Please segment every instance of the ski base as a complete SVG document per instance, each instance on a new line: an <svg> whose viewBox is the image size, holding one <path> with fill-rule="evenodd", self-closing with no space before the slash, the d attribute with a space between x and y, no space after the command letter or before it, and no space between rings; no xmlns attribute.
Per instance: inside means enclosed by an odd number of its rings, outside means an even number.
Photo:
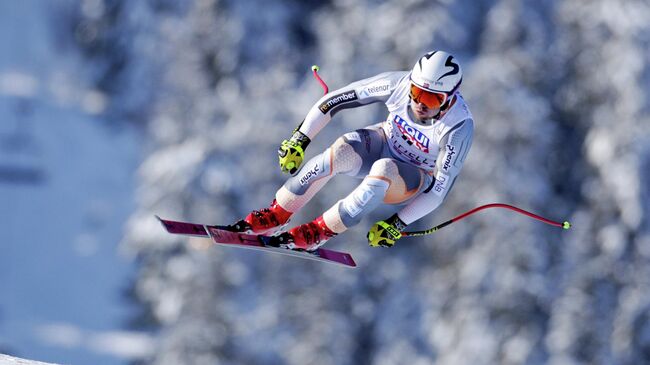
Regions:
<svg viewBox="0 0 650 365"><path fill-rule="evenodd" d="M204 225L195 223L167 220L156 216L167 231L169 233L174 234L194 236L206 238L211 238L215 244L225 246L245 248L277 253L285 255L329 263L335 264L347 267L355 267L357 266L351 255L347 253L327 249L319 248L313 251L295 250L281 247L277 247L269 245L270 237L252 234L248 234L224 230L225 226L209 225Z"/></svg>

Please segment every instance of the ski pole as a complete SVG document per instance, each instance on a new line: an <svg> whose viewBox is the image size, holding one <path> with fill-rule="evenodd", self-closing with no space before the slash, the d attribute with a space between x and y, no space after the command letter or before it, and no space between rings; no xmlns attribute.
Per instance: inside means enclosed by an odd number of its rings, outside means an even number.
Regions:
<svg viewBox="0 0 650 365"><path fill-rule="evenodd" d="M318 73L318 72L320 69L318 65L312 65L311 70L312 68L313 74L314 76L324 89L324 94L327 94L328 92L328 87L324 81L321 78Z"/></svg>
<svg viewBox="0 0 650 365"><path fill-rule="evenodd" d="M503 208L511 210L550 225L563 228L563 229L567 230L571 228L570 222L566 221L562 223L550 220L517 207L505 204L497 203L493 203L477 207L460 215L429 229L422 231L402 232L402 237L411 237L429 235L450 224L463 219L479 211L490 208Z"/></svg>

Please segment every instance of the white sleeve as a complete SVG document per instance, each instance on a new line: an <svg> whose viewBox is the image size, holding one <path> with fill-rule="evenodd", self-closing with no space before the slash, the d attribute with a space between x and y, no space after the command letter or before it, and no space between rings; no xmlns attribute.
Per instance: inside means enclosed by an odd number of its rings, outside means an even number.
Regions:
<svg viewBox="0 0 650 365"><path fill-rule="evenodd" d="M445 198L452 187L454 182L460 171L471 146L473 138L473 119L466 119L448 133L440 143L445 148L441 148L436 161L437 172L431 186L418 196L411 202L398 212L398 216L405 224L410 224L428 214L437 208Z"/></svg>
<svg viewBox="0 0 650 365"><path fill-rule="evenodd" d="M386 102L403 78L409 74L405 71L398 71L394 72L387 72L365 79L354 82L344 87L328 93L321 98L313 105L299 129L300 132L313 139L332 118L338 111L349 108L353 108L378 102Z"/></svg>

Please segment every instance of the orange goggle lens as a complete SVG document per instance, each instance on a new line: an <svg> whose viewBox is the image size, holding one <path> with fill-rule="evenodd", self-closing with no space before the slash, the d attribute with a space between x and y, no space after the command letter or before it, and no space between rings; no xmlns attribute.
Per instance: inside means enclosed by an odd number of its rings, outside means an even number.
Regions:
<svg viewBox="0 0 650 365"><path fill-rule="evenodd" d="M420 88L414 84L411 84L410 91L410 95L411 99L426 106L431 109L435 109L440 108L442 104L446 101L447 95L443 93L438 93L425 90Z"/></svg>

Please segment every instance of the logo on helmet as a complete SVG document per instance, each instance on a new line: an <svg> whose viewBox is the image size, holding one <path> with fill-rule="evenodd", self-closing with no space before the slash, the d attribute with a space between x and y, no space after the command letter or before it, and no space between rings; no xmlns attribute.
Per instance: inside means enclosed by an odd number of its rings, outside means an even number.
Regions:
<svg viewBox="0 0 650 365"><path fill-rule="evenodd" d="M459 65L456 63L454 63L453 56L450 55L447 59L445 63L446 68L447 67L451 67L452 69L453 70L449 71L438 78L438 81L447 76L450 76L455 75L459 73L460 69Z"/></svg>

